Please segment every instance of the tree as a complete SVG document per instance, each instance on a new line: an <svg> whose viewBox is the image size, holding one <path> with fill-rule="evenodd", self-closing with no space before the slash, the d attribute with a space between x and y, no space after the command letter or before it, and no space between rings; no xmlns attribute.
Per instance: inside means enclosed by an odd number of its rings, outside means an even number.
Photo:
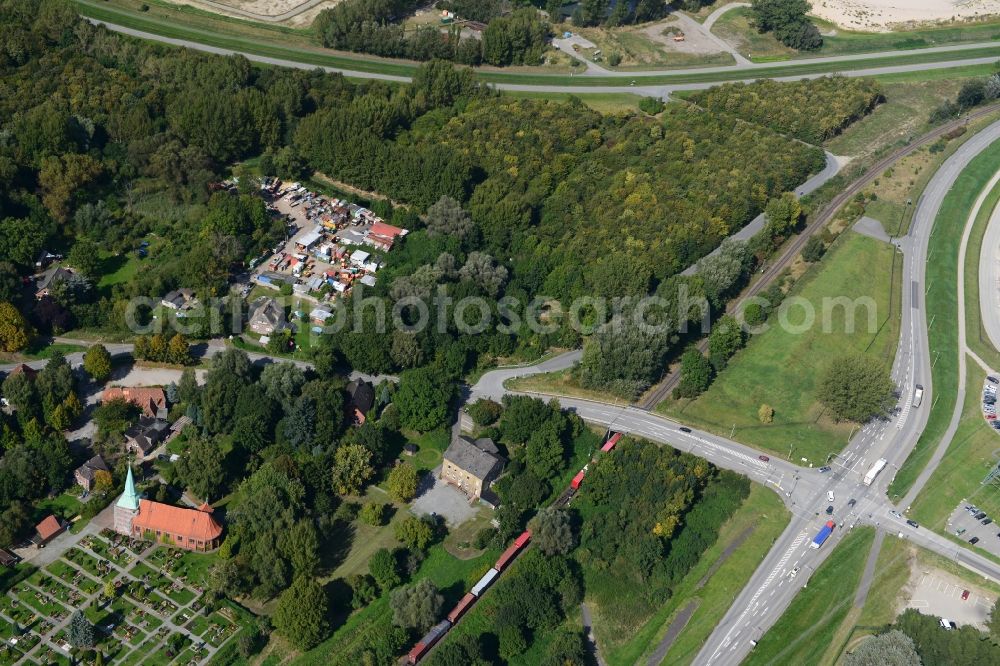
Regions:
<svg viewBox="0 0 1000 666"><path fill-rule="evenodd" d="M393 614L393 624L408 629L415 629L422 634L435 624L442 608L444 599L432 581L424 577L414 585L394 590L390 597L390 604Z"/></svg>
<svg viewBox="0 0 1000 666"><path fill-rule="evenodd" d="M573 549L576 544L576 538L573 531L569 515L567 511L553 507L549 507L540 511L528 524L528 529L532 531L532 541L547 555L564 555Z"/></svg>
<svg viewBox="0 0 1000 666"><path fill-rule="evenodd" d="M17 352L27 347L33 336L33 331L23 315L9 302L0 302L0 351L7 352Z"/></svg>
<svg viewBox="0 0 1000 666"><path fill-rule="evenodd" d="M817 236L812 236L807 242L803 249L802 256L803 260L810 263L814 263L819 261L825 253L826 247L823 241Z"/></svg>
<svg viewBox="0 0 1000 666"><path fill-rule="evenodd" d="M773 32L776 38L787 46L801 50L813 50L822 46L823 40L815 25L810 22L806 16L811 7L807 0L752 0L750 12L754 23L760 33Z"/></svg>
<svg viewBox="0 0 1000 666"><path fill-rule="evenodd" d="M72 646L76 648L93 648L95 644L94 626L89 621L81 610L76 610L73 614L71 618L68 631L69 641Z"/></svg>
<svg viewBox="0 0 1000 666"><path fill-rule="evenodd" d="M681 380L676 390L678 397L689 398L695 398L707 389L713 378L713 368L709 360L697 350L689 350L682 355L681 362Z"/></svg>
<svg viewBox="0 0 1000 666"><path fill-rule="evenodd" d="M964 109L969 109L983 103L986 99L986 82L982 79L971 79L964 84L960 90L957 97L957 102L960 107Z"/></svg>
<svg viewBox="0 0 1000 666"><path fill-rule="evenodd" d="M852 651L847 653L844 660L845 666L910 666L921 663L921 658L917 652L913 639L898 629L894 629L885 633L868 638Z"/></svg>
<svg viewBox="0 0 1000 666"><path fill-rule="evenodd" d="M188 404L195 402L199 395L199 389L196 374L194 368L185 368L181 375L178 387L178 396L181 402Z"/></svg>
<svg viewBox="0 0 1000 666"><path fill-rule="evenodd" d="M502 412L502 406L498 403L487 398L480 398L466 408L466 411L477 426L484 427L492 424L496 422Z"/></svg>
<svg viewBox="0 0 1000 666"><path fill-rule="evenodd" d="M709 359L716 371L723 369L729 360L745 343L745 337L742 329L734 317L725 315L717 320L711 331L709 338Z"/></svg>
<svg viewBox="0 0 1000 666"><path fill-rule="evenodd" d="M363 574L355 574L347 578L347 582L352 591L351 603L352 609L360 609L365 607L379 597L379 591L374 579L371 575Z"/></svg>
<svg viewBox="0 0 1000 666"><path fill-rule="evenodd" d="M775 412L774 408L767 404L761 404L758 410L758 418L761 423L768 424L773 422Z"/></svg>
<svg viewBox="0 0 1000 666"><path fill-rule="evenodd" d="M369 572L383 592L393 588L400 584L401 581L398 570L398 564L394 554L387 549L383 548L378 550L374 553L369 561Z"/></svg>
<svg viewBox="0 0 1000 666"><path fill-rule="evenodd" d="M311 519L306 518L297 521L280 542L280 547L291 565L296 576L314 576L319 567L319 535Z"/></svg>
<svg viewBox="0 0 1000 666"><path fill-rule="evenodd" d="M872 357L858 354L838 358L828 366L821 379L819 389L819 397L833 413L837 419L864 423L875 417L887 413L894 402L895 385L891 378L889 369L877 359Z"/></svg>
<svg viewBox="0 0 1000 666"><path fill-rule="evenodd" d="M341 495L359 495L364 485L374 476L374 470L371 464L372 453L367 449L359 444L341 445L334 454L334 463L332 473L334 490Z"/></svg>
<svg viewBox="0 0 1000 666"><path fill-rule="evenodd" d="M114 599L117 595L117 589L115 586L113 581L110 580L105 582L102 592L103 597L108 600Z"/></svg>
<svg viewBox="0 0 1000 666"><path fill-rule="evenodd" d="M554 417L547 420L531 433L526 444L524 457L527 468L540 479L547 479L551 477L561 468L565 453L565 446L563 440L563 430L566 422L562 419Z"/></svg>
<svg viewBox="0 0 1000 666"><path fill-rule="evenodd" d="M784 237L794 230L801 221L802 209L800 202L794 194L787 192L778 197L770 199L767 204L765 211L773 235Z"/></svg>
<svg viewBox="0 0 1000 666"><path fill-rule="evenodd" d="M447 419L449 402L453 392L453 385L444 383L433 368L418 368L403 372L400 377L399 388L394 397L394 404L398 407L401 423L405 426L423 432L429 431L444 424Z"/></svg>
<svg viewBox="0 0 1000 666"><path fill-rule="evenodd" d="M365 523L372 526L380 526L384 524L385 512L385 505L379 502L371 502L363 505L358 515L360 520Z"/></svg>
<svg viewBox="0 0 1000 666"><path fill-rule="evenodd" d="M1000 637L1000 597L994 603L991 609L989 617L986 624L990 634L995 637Z"/></svg>
<svg viewBox="0 0 1000 666"><path fill-rule="evenodd" d="M418 474L415 468L411 465L404 463L393 468L388 477L387 482L387 486L391 497L395 500L401 502L408 502L415 496L418 483Z"/></svg>
<svg viewBox="0 0 1000 666"><path fill-rule="evenodd" d="M541 666L564 666L568 664L580 664L586 662L586 650L584 638L581 632L568 629L562 629L557 632L548 645Z"/></svg>
<svg viewBox="0 0 1000 666"><path fill-rule="evenodd" d="M426 222L428 235L433 236L437 235L462 239L473 229L473 223L467 212L462 209L460 204L454 199L446 195L442 195L427 211Z"/></svg>
<svg viewBox="0 0 1000 666"><path fill-rule="evenodd" d="M280 403L285 411L290 411L296 399L300 394L306 381L305 374L298 366L291 362L282 362L266 365L261 373L259 382L263 387L268 397Z"/></svg>
<svg viewBox="0 0 1000 666"><path fill-rule="evenodd" d="M307 650L315 646L326 637L329 631L329 626L327 618L328 602L325 591L315 580L304 576L298 576L290 587L281 594L272 620L277 631L283 635L299 649Z"/></svg>
<svg viewBox="0 0 1000 666"><path fill-rule="evenodd" d="M175 465L180 481L192 491L195 496L207 502L220 495L225 482L224 463L225 457L217 440L209 438L197 438L190 443L187 453L180 458Z"/></svg>
<svg viewBox="0 0 1000 666"><path fill-rule="evenodd" d="M184 335L178 333L170 338L165 352L166 360L171 363L179 365L186 365L191 362L191 355L188 341Z"/></svg>
<svg viewBox="0 0 1000 666"><path fill-rule="evenodd" d="M401 521L396 523L394 527L395 538L410 548L418 550L424 550L433 538L433 531L431 526L426 520L413 516L409 516Z"/></svg>
<svg viewBox="0 0 1000 666"><path fill-rule="evenodd" d="M111 356L106 347L100 344L95 344L88 349L84 356L83 363L84 370L90 375L92 379L98 382L103 382L110 376L112 369L112 361Z"/></svg>

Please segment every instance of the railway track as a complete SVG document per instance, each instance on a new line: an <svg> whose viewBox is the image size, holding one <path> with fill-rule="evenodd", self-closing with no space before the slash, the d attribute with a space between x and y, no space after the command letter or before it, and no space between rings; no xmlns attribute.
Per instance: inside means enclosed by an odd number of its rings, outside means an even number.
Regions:
<svg viewBox="0 0 1000 666"><path fill-rule="evenodd" d="M786 247L777 260L767 267L761 278L752 284L727 306L726 314L732 314L739 310L747 300L766 290L800 253L810 238L827 225L847 202L867 186L889 167L918 149L967 124L971 121L987 116L1000 110L1000 103L994 103L940 126L874 163L864 174L853 181L840 193L824 206L812 222ZM679 367L671 368L663 381L645 394L636 405L641 409L649 411L666 398L680 381ZM703 338L696 347L703 353L707 352L708 340Z"/></svg>

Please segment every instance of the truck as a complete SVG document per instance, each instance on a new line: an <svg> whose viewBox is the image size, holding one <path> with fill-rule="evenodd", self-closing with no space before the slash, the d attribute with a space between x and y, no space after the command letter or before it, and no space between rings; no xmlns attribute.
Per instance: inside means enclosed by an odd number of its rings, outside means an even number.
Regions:
<svg viewBox="0 0 1000 666"><path fill-rule="evenodd" d="M832 533L835 526L835 522L831 520L826 523L819 531L814 538L810 545L810 548L818 549L822 546Z"/></svg>
<svg viewBox="0 0 1000 666"><path fill-rule="evenodd" d="M922 400L923 392L924 390L921 384L915 384L914 395L912 405L914 407L919 407Z"/></svg>
<svg viewBox="0 0 1000 666"><path fill-rule="evenodd" d="M877 476L887 465L887 459L881 458L875 462L865 475L863 482L865 486L871 486Z"/></svg>

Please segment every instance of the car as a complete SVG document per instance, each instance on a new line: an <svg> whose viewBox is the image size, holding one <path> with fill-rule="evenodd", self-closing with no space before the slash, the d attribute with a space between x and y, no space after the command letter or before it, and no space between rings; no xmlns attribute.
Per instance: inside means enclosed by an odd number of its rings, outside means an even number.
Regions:
<svg viewBox="0 0 1000 666"><path fill-rule="evenodd" d="M915 521L911 519L906 521L909 526L915 529L919 527L919 524Z"/></svg>
<svg viewBox="0 0 1000 666"><path fill-rule="evenodd" d="M800 567L795 567L789 574L790 579L791 578L795 578L795 577L800 569Z"/></svg>
<svg viewBox="0 0 1000 666"><path fill-rule="evenodd" d="M986 378L988 382L989 382L995 385L1000 384L1000 380L999 380L995 377L991 376L987 376Z"/></svg>
<svg viewBox="0 0 1000 666"><path fill-rule="evenodd" d="M968 590L963 590L961 597L963 601L968 600L968 599L970 595L970 591Z"/></svg>
<svg viewBox="0 0 1000 666"><path fill-rule="evenodd" d="M848 505L850 507L854 507L856 504L857 500L853 498L851 498L850 500L849 498Z"/></svg>
<svg viewBox="0 0 1000 666"><path fill-rule="evenodd" d="M982 525L988 525L992 523L992 519L988 518L985 518L980 521Z"/></svg>
<svg viewBox="0 0 1000 666"><path fill-rule="evenodd" d="M822 473L825 473L830 471L832 467L826 466L821 466L818 471Z"/></svg>
<svg viewBox="0 0 1000 666"><path fill-rule="evenodd" d="M686 426L682 426L678 429L682 432L686 433L690 433L692 432L691 428L685 427Z"/></svg>
<svg viewBox="0 0 1000 666"><path fill-rule="evenodd" d="M982 511L978 511L974 516L975 520L980 520L986 517L986 513Z"/></svg>
<svg viewBox="0 0 1000 666"><path fill-rule="evenodd" d="M945 618L940 618L940 625L943 629L948 630L956 629L958 624Z"/></svg>
<svg viewBox="0 0 1000 666"><path fill-rule="evenodd" d="M902 518L901 514L899 512L894 510L890 510L889 514L897 518Z"/></svg>
<svg viewBox="0 0 1000 666"><path fill-rule="evenodd" d="M765 455L760 455L758 459L764 462L769 462L769 457Z"/></svg>
<svg viewBox="0 0 1000 666"><path fill-rule="evenodd" d="M987 413L985 416L987 420L993 420L997 418L997 415L994 413Z"/></svg>
<svg viewBox="0 0 1000 666"><path fill-rule="evenodd" d="M835 495L834 491L830 490L829 492L828 490L827 496L828 502L834 502L835 500Z"/></svg>
<svg viewBox="0 0 1000 666"><path fill-rule="evenodd" d="M959 536L966 532L966 528L960 528L956 530L955 535ZM1000 534L998 534L998 537L1000 537Z"/></svg>
<svg viewBox="0 0 1000 666"><path fill-rule="evenodd" d="M990 421L990 425L995 429L996 429L1000 430L1000 421L996 420Z"/></svg>
<svg viewBox="0 0 1000 666"><path fill-rule="evenodd" d="M977 537L972 537L968 542L973 545L977 544L979 542L979 538Z"/></svg>
<svg viewBox="0 0 1000 666"><path fill-rule="evenodd" d="M827 515L832 515L834 509L833 505L829 505L826 509L826 511L825 511Z"/></svg>

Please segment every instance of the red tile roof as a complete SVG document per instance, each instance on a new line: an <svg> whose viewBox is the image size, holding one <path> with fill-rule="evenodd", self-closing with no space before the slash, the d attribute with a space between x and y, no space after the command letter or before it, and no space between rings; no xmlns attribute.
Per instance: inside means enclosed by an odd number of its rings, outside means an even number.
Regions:
<svg viewBox="0 0 1000 666"><path fill-rule="evenodd" d="M123 399L139 407L147 416L155 417L158 409L167 405L164 389L156 387L110 387L103 392L102 401L107 401L117 399Z"/></svg>
<svg viewBox="0 0 1000 666"><path fill-rule="evenodd" d="M139 513L133 518L132 525L133 530L162 532L200 541L209 542L220 537L223 528L211 517L210 513L196 509L177 507L144 499L140 501Z"/></svg>
<svg viewBox="0 0 1000 666"><path fill-rule="evenodd" d="M40 539L44 542L49 540L63 531L63 527L54 515L49 515L35 527Z"/></svg>
<svg viewBox="0 0 1000 666"><path fill-rule="evenodd" d="M370 234L387 237L392 239L399 235L403 234L404 230L398 227L381 222L374 222L370 230Z"/></svg>

